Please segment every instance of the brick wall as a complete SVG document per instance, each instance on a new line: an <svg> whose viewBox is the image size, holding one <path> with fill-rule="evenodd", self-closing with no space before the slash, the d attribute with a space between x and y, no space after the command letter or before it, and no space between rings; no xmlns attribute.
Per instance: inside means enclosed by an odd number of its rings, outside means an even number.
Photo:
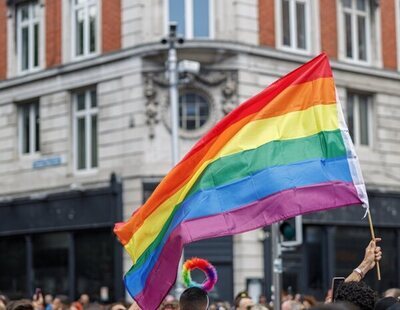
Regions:
<svg viewBox="0 0 400 310"><path fill-rule="evenodd" d="M6 79L7 73L7 11L6 2L5 0L1 0L0 3L0 80Z"/></svg>
<svg viewBox="0 0 400 310"><path fill-rule="evenodd" d="M272 47L275 47L275 17L274 0L259 0L259 41L260 45L264 45Z"/></svg>
<svg viewBox="0 0 400 310"><path fill-rule="evenodd" d="M326 52L329 57L337 59L338 54L338 50L337 21L337 10L336 1L330 0L320 0L320 10L321 40L322 50Z"/></svg>
<svg viewBox="0 0 400 310"><path fill-rule="evenodd" d="M102 53L110 52L121 48L121 0L103 0L102 3Z"/></svg>
<svg viewBox="0 0 400 310"><path fill-rule="evenodd" d="M61 64L61 27L61 0L47 0L46 3L46 23L45 21L46 29L46 67L52 67Z"/></svg>
<svg viewBox="0 0 400 310"><path fill-rule="evenodd" d="M383 64L385 68L392 69L397 69L397 58L396 54L397 50L396 45L396 28L395 5L395 0L386 0L380 1L381 13L381 26L382 44L382 48Z"/></svg>

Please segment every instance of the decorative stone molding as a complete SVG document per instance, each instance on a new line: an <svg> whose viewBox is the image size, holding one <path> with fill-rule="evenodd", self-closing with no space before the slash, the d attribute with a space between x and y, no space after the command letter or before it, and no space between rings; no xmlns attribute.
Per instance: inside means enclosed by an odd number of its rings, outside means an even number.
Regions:
<svg viewBox="0 0 400 310"><path fill-rule="evenodd" d="M145 112L146 118L146 123L149 127L149 137L154 139L155 133L155 125L159 122L158 115L158 101L156 100L157 94L156 90L154 86L154 74L150 73L145 75L144 82L144 95L146 99L146 108Z"/></svg>
<svg viewBox="0 0 400 310"><path fill-rule="evenodd" d="M208 121L200 128L196 130L180 130L180 136L183 138L193 139L199 137L209 130L219 119L234 109L237 105L237 73L234 71L221 71L203 70L199 74L185 73L179 75L179 93L188 92L198 93L207 99L210 105L210 116ZM168 129L170 130L168 91L169 84L164 72L157 71L144 73L144 94L146 98L146 123L149 127L150 133L150 138L154 138L155 130L155 126L161 119Z"/></svg>

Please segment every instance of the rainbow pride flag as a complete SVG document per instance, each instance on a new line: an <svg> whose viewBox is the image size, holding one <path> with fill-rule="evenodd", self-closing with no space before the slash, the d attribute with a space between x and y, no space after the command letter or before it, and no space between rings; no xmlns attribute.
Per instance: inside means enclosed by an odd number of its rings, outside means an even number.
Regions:
<svg viewBox="0 0 400 310"><path fill-rule="evenodd" d="M132 259L133 265L125 277L125 284L130 294L143 309L156 309L164 297L175 283L180 256L184 245L198 240L236 234L262 227L284 219L311 212L358 204L367 204L367 197L359 166L337 97L334 81L327 56L322 54L277 81L260 93L242 104L223 119L193 147L191 151L169 172L145 204L137 210L127 222L116 224L115 232Z"/></svg>

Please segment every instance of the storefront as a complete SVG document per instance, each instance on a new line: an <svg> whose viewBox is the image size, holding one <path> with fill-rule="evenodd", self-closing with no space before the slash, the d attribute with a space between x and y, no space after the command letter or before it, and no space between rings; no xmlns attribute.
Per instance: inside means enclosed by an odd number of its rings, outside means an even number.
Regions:
<svg viewBox="0 0 400 310"><path fill-rule="evenodd" d="M336 276L346 277L362 260L371 237L367 219L363 217L366 210L357 206L311 214L303 217L303 245L297 248L283 251L283 289L290 292L314 295L320 299L324 298L326 293L330 287L332 278ZM376 236L382 238L381 246L384 254L380 264L381 268L382 280L378 282L375 270L370 272L364 280L376 290L380 292L392 287L398 287L400 282L400 195L396 193L369 192L369 196L374 223ZM264 291L270 296L270 274L271 270L270 263L270 241L267 237L265 244L265 267L267 283Z"/></svg>
<svg viewBox="0 0 400 310"><path fill-rule="evenodd" d="M122 186L113 175L109 186L94 189L80 190L73 190L59 193L38 195L0 202L0 291L12 298L30 297L36 288L41 288L43 292L55 295L67 295L72 301L83 293L89 294L93 300L104 301L113 301L124 297L124 291L122 279L122 248L115 238L112 231L114 223L122 219Z"/></svg>

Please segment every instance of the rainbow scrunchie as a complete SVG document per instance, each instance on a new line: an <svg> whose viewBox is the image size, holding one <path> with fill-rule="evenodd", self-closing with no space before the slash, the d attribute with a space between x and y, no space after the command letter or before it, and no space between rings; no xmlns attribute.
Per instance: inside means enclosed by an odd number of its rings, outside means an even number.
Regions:
<svg viewBox="0 0 400 310"><path fill-rule="evenodd" d="M183 268L182 275L183 281L186 287L198 287L208 292L212 290L218 279L217 271L214 266L204 259L194 257L188 260L184 263ZM207 278L201 284L196 282L191 279L191 270L198 269L204 272Z"/></svg>

